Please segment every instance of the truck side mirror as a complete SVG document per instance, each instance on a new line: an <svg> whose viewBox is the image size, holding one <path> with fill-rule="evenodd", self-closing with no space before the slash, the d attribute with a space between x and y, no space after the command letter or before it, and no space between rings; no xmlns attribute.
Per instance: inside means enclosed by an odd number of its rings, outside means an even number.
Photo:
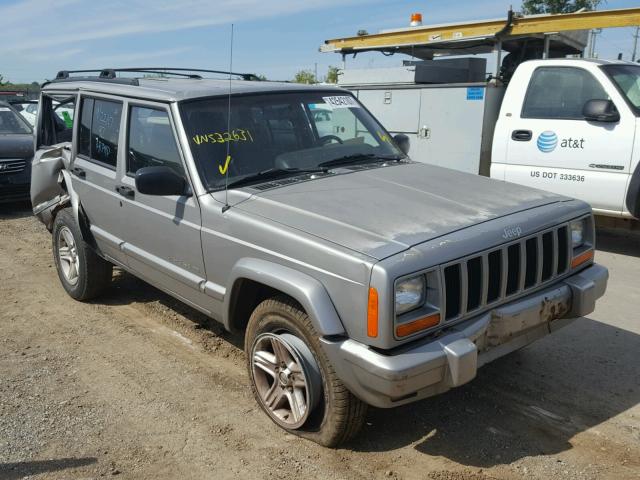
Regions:
<svg viewBox="0 0 640 480"><path fill-rule="evenodd" d="M187 190L187 185L185 179L170 168L166 166L141 167L136 173L135 178L135 185L139 193L150 195L167 196L177 195L182 196L186 194Z"/></svg>
<svg viewBox="0 0 640 480"><path fill-rule="evenodd" d="M410 140L408 136L404 134L396 134L393 138L395 143L402 152L406 155L407 155L410 149Z"/></svg>
<svg viewBox="0 0 640 480"><path fill-rule="evenodd" d="M590 121L614 123L620 121L620 115L614 104L611 100L593 99L586 102L583 108L583 115L586 120Z"/></svg>

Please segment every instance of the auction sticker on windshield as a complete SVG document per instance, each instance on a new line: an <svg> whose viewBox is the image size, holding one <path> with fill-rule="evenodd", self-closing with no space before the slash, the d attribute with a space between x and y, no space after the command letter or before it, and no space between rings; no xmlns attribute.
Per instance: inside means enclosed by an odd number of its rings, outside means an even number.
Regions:
<svg viewBox="0 0 640 480"><path fill-rule="evenodd" d="M360 108L360 106L356 100L350 96L333 96L329 97L323 97L323 99L328 106L334 109L341 108Z"/></svg>

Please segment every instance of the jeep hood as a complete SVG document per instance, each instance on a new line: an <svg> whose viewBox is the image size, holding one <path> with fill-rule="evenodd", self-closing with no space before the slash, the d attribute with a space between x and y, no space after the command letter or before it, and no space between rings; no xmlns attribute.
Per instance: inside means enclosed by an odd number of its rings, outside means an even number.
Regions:
<svg viewBox="0 0 640 480"><path fill-rule="evenodd" d="M358 171L289 185L256 194L234 207L318 237L380 260L416 245L466 227L510 214L565 200L565 197L513 184L430 165L411 163Z"/></svg>

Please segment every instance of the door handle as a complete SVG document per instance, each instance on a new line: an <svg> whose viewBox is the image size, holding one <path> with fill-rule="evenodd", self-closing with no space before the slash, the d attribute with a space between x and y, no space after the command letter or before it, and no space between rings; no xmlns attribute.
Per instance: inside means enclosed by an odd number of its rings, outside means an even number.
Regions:
<svg viewBox="0 0 640 480"><path fill-rule="evenodd" d="M530 141L532 138L532 131L528 130L515 130L512 132L512 136L511 138L515 141Z"/></svg>
<svg viewBox="0 0 640 480"><path fill-rule="evenodd" d="M71 171L73 174L79 178L84 179L86 178L86 172L82 169L78 167L74 167Z"/></svg>
<svg viewBox="0 0 640 480"><path fill-rule="evenodd" d="M134 189L131 188L126 186L117 186L115 189L120 195L126 198L133 199L135 198L135 193Z"/></svg>

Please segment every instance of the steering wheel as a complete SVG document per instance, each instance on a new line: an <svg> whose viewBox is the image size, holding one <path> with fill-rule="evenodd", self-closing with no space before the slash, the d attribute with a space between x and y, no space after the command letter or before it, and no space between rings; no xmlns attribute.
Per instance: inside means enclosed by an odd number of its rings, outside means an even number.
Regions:
<svg viewBox="0 0 640 480"><path fill-rule="evenodd" d="M339 137L335 135L326 135L319 138L319 142L321 145L325 145L327 143L332 140L336 140L339 144L344 144L343 140Z"/></svg>

